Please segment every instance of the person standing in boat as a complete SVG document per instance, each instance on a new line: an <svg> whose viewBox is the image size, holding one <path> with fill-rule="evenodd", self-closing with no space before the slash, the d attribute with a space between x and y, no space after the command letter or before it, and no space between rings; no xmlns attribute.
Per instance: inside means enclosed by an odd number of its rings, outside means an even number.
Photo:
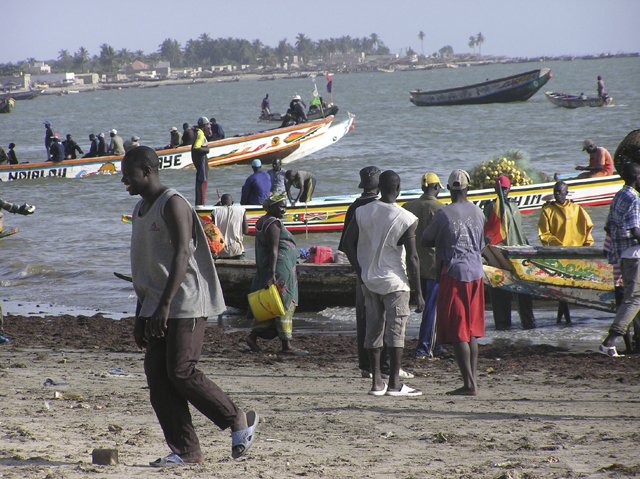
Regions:
<svg viewBox="0 0 640 479"><path fill-rule="evenodd" d="M245 256L243 241L243 236L248 234L248 225L246 215L246 211L242 206L233 206L233 197L229 194L222 194L220 201L220 206L213 210L211 216L213 222L219 229L224 239L224 249L218 253L218 258L223 259L242 260Z"/></svg>
<svg viewBox="0 0 640 479"><path fill-rule="evenodd" d="M485 241L486 245L515 246L529 244L523 230L521 215L516 201L508 197L511 185L508 176L499 176L495 182L495 189L497 198L485 205L484 210L486 221L484 228ZM530 295L521 293L512 293L504 289L489 287L489 295L491 299L495 326L496 330L507 330L511 328L511 303L514 298L523 329L532 329L536 327L532 304L532 299Z"/></svg>
<svg viewBox="0 0 640 479"><path fill-rule="evenodd" d="M54 132L52 128L51 122L47 120L47 121L44 122L45 128L45 145L47 152L47 160L51 160L51 156L50 149L53 142Z"/></svg>
<svg viewBox="0 0 640 479"><path fill-rule="evenodd" d="M242 188L241 205L261 205L270 195L271 180L268 174L261 169L262 165L261 161L259 159L255 159L252 163L253 174L247 178Z"/></svg>
<svg viewBox="0 0 640 479"><path fill-rule="evenodd" d="M292 110L292 117L296 124L300 124L308 121L307 116L305 111L306 107L302 101L301 96L296 94L293 99L290 105L290 110Z"/></svg>
<svg viewBox="0 0 640 479"><path fill-rule="evenodd" d="M422 312L424 304L420 286L419 261L415 243L415 235L418 219L415 215L397 205L396 200L400 192L400 177L393 170L388 170L379 175L380 199L359 207L348 227L343 244L344 251L357 275L361 277L366 311L366 333L364 346L367 350L372 376L372 387L368 394L375 396L417 396L423 393L400 382L400 372L405 340L406 321L410 313L410 291L414 289L417 305L416 312ZM388 384L382 380L380 355L384 344L388 349L390 361Z"/></svg>
<svg viewBox="0 0 640 479"><path fill-rule="evenodd" d="M298 351L292 347L293 315L298 303L298 284L296 267L297 261L297 247L294 239L290 232L285 228L282 218L286 212L286 195L282 193L272 195L263 201L262 207L268 212L258 220L255 227L255 240L256 272L251 288L251 293L275 284L281 297L285 315L259 322L254 319L251 332L244 340L252 351L262 351L257 342L258 338L268 340L279 338L281 342L281 353L286 354L295 354L306 353L306 351Z"/></svg>
<svg viewBox="0 0 640 479"><path fill-rule="evenodd" d="M589 155L589 166L576 166L576 170L586 172L577 176L578 179L587 178L609 176L613 174L613 161L611 155L605 148L596 146L592 140L588 139L583 142L582 151L586 151Z"/></svg>
<svg viewBox="0 0 640 479"><path fill-rule="evenodd" d="M207 317L215 316L225 311L223 295L206 237L195 210L181 194L161 184L159 177L159 160L157 154L149 147L142 146L129 151L122 160L122 181L130 196L140 195L141 199L135 206L132 216L131 257L131 271L137 302L133 334L136 345L145 350L144 365L151 403L172 453L149 464L155 467L167 467L189 463L202 463L205 459L192 420L189 408L189 402L222 430L231 428L233 459L244 455L252 444L259 416L253 412L246 413L234 404L226 394L197 368L202 346Z"/></svg>
<svg viewBox="0 0 640 479"><path fill-rule="evenodd" d="M71 134L66 134L66 140L62 142L65 150L65 159L77 159L76 150L79 154L84 155L84 153L80 147L72 138Z"/></svg>
<svg viewBox="0 0 640 479"><path fill-rule="evenodd" d="M285 190L292 207L299 201L302 202L307 203L311 200L316 184L316 178L311 172L288 170L285 174L286 181L285 186ZM290 190L292 186L299 190L298 195L294 201Z"/></svg>
<svg viewBox="0 0 640 479"><path fill-rule="evenodd" d="M7 153L8 157L8 163L11 164L19 164L15 150L16 146L13 142L8 145L9 149Z"/></svg>
<svg viewBox="0 0 640 479"><path fill-rule="evenodd" d="M286 178L285 176L286 172L282 168L280 159L276 158L272 160L272 169L267 171L271 181L270 194L277 193L281 193L285 192L285 184Z"/></svg>
<svg viewBox="0 0 640 479"><path fill-rule="evenodd" d="M204 205L209 172L208 156L209 150L205 134L209 121L207 117L202 117L198 119L197 126L194 130L195 132L195 138L191 150L192 161L196 171L196 187L195 191L196 195L195 205L196 207Z"/></svg>
<svg viewBox="0 0 640 479"><path fill-rule="evenodd" d="M567 199L568 187L564 181L559 181L554 186L553 193L555 201L546 203L542 208L538 224L538 235L543 246L591 246L594 242L591 234L593 224L587 212L580 206ZM563 315L566 322L571 323L569 306L567 302L561 300L558 306L557 323L561 323Z"/></svg>
<svg viewBox="0 0 640 479"><path fill-rule="evenodd" d="M597 79L597 87L598 97L602 99L607 99L605 98L609 96L605 93L605 86L603 81L602 76L598 76Z"/></svg>
<svg viewBox="0 0 640 479"><path fill-rule="evenodd" d="M270 113L270 105L269 94L267 93L261 104L262 116L264 117L268 117Z"/></svg>
<svg viewBox="0 0 640 479"><path fill-rule="evenodd" d="M122 138L118 135L116 129L111 129L110 134L111 140L108 151L109 155L114 156L119 156L125 154L124 146Z"/></svg>
<svg viewBox="0 0 640 479"><path fill-rule="evenodd" d="M434 352L442 352L442 347L436 344L435 327L436 301L438 290L436 267L435 248L423 246L419 243L417 249L420 262L420 278L422 291L425 303L415 354L416 358L434 358ZM442 188L439 178L435 173L426 173L421 180L423 195L418 199L405 203L404 208L411 212L419 219L415 237L421 238L423 233L433 218L436 212L445 206L436 199Z"/></svg>
<svg viewBox="0 0 640 479"><path fill-rule="evenodd" d="M89 152L85 155L84 154L83 158L91 158L99 156L99 152L98 154L99 148L99 143L94 133L89 134L90 146Z"/></svg>
<svg viewBox="0 0 640 479"><path fill-rule="evenodd" d="M102 131L98 136L98 156L109 156L109 151L108 146L105 139L105 135Z"/></svg>

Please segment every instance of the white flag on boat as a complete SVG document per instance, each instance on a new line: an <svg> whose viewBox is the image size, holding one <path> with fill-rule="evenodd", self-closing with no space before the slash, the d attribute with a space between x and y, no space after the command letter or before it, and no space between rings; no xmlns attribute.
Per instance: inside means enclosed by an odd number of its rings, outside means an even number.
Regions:
<svg viewBox="0 0 640 479"><path fill-rule="evenodd" d="M316 84L314 82L314 90L311 92L314 97L320 96L319 95Z"/></svg>

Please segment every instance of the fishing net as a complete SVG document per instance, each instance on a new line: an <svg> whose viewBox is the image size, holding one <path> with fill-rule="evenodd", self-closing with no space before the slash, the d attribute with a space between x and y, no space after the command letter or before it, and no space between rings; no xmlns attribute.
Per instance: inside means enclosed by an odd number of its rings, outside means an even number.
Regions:
<svg viewBox="0 0 640 479"><path fill-rule="evenodd" d="M615 152L614 159L614 164L618 173L620 174L625 163L632 162L640 165L640 130L635 130L630 132L619 145Z"/></svg>
<svg viewBox="0 0 640 479"><path fill-rule="evenodd" d="M519 149L509 149L500 151L493 155L490 159L475 166L470 173L471 185L472 189L494 188L495 181L498 176L505 176L509 178L512 186L519 186L528 185L538 182L544 181L544 175L530 168L530 156L526 151Z"/></svg>

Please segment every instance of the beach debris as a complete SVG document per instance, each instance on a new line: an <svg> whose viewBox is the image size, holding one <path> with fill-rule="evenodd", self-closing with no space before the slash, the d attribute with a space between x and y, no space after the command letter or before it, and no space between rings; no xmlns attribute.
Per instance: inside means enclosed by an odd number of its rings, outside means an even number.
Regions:
<svg viewBox="0 0 640 479"><path fill-rule="evenodd" d="M54 399L73 400L79 401L83 401L84 399L82 395L74 393L64 393L59 391L55 391L54 394Z"/></svg>
<svg viewBox="0 0 640 479"><path fill-rule="evenodd" d="M117 424L109 424L108 429L111 432L119 432L123 431L123 427Z"/></svg>
<svg viewBox="0 0 640 479"><path fill-rule="evenodd" d="M117 368L107 371L111 374L126 374L124 370L121 368Z"/></svg>
<svg viewBox="0 0 640 479"><path fill-rule="evenodd" d="M43 404L43 408L46 410L50 410L51 408L50 404L49 402L45 400Z"/></svg>
<svg viewBox="0 0 640 479"><path fill-rule="evenodd" d="M394 433L392 431L388 431L384 433L379 437L386 439L390 438L394 436Z"/></svg>
<svg viewBox="0 0 640 479"><path fill-rule="evenodd" d="M265 441L272 442L282 442L282 440L278 439L270 438L266 438Z"/></svg>
<svg viewBox="0 0 640 479"><path fill-rule="evenodd" d="M521 463L517 461L506 461L504 462L498 463L494 463L493 465L494 467L507 468L512 468L517 467L521 465Z"/></svg>
<svg viewBox="0 0 640 479"><path fill-rule="evenodd" d="M59 364L66 364L67 360L66 358L63 358L59 360L58 363Z"/></svg>
<svg viewBox="0 0 640 479"><path fill-rule="evenodd" d="M102 465L114 465L118 464L118 449L93 449L92 454L92 463Z"/></svg>
<svg viewBox="0 0 640 479"><path fill-rule="evenodd" d="M444 433L440 432L438 432L435 436L435 441L439 443L444 443L448 441L448 440Z"/></svg>
<svg viewBox="0 0 640 479"><path fill-rule="evenodd" d="M495 371L494 368L490 367L486 369L486 372L489 373L493 373Z"/></svg>
<svg viewBox="0 0 640 479"><path fill-rule="evenodd" d="M68 385L68 383L63 381L56 382L50 378L48 378L44 381L43 386L47 387L52 386L64 386Z"/></svg>
<svg viewBox="0 0 640 479"><path fill-rule="evenodd" d="M559 458L558 458L554 456L550 456L545 462L547 462L551 464L560 462Z"/></svg>

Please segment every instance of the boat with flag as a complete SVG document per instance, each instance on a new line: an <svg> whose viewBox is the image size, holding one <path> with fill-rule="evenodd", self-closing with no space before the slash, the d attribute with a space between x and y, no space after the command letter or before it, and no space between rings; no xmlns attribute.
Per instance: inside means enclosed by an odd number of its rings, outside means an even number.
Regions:
<svg viewBox="0 0 640 479"><path fill-rule="evenodd" d="M283 219L285 226L294 234L303 234L307 232L340 232L343 228L346 211L359 195L316 198L306 204L298 204L294 207L288 207ZM612 176L584 179L569 179L565 180L569 188L569 197L574 203L586 206L593 206L609 204L616 192L625 184L617 174ZM513 186L508 197L516 201L521 212L526 213L538 210L549 200L553 199L553 189L555 181L524 186ZM469 190L468 199L481 208L495 198L495 189ZM245 205L250 234L254 233L255 222L266 213L261 206ZM408 201L419 198L422 194L421 190L402 191L396 202L401 205ZM209 216L216 206L200 206L197 212L202 216ZM437 199L447 205L450 201L450 193L443 189Z"/></svg>
<svg viewBox="0 0 640 479"><path fill-rule="evenodd" d="M335 125L333 116L297 125L236 136L207 143L209 148L208 160L210 167L235 163L248 164L258 158L264 163L269 164L276 158L282 160L283 164L305 157L331 145L338 141L353 129L355 117L350 114L348 119ZM15 165L0 165L0 181L33 180L47 177L70 178L80 178L97 174L113 174L120 171L120 164L123 156L106 156L108 157L85 158L54 163L49 161L34 163L22 163ZM193 168L190 146L157 150L161 169L172 169Z"/></svg>
<svg viewBox="0 0 640 479"><path fill-rule="evenodd" d="M472 85L449 89L429 91L414 90L410 92L410 101L417 106L438 106L501 103L521 101L526 101L548 82L552 75L550 68L543 68L511 76Z"/></svg>

